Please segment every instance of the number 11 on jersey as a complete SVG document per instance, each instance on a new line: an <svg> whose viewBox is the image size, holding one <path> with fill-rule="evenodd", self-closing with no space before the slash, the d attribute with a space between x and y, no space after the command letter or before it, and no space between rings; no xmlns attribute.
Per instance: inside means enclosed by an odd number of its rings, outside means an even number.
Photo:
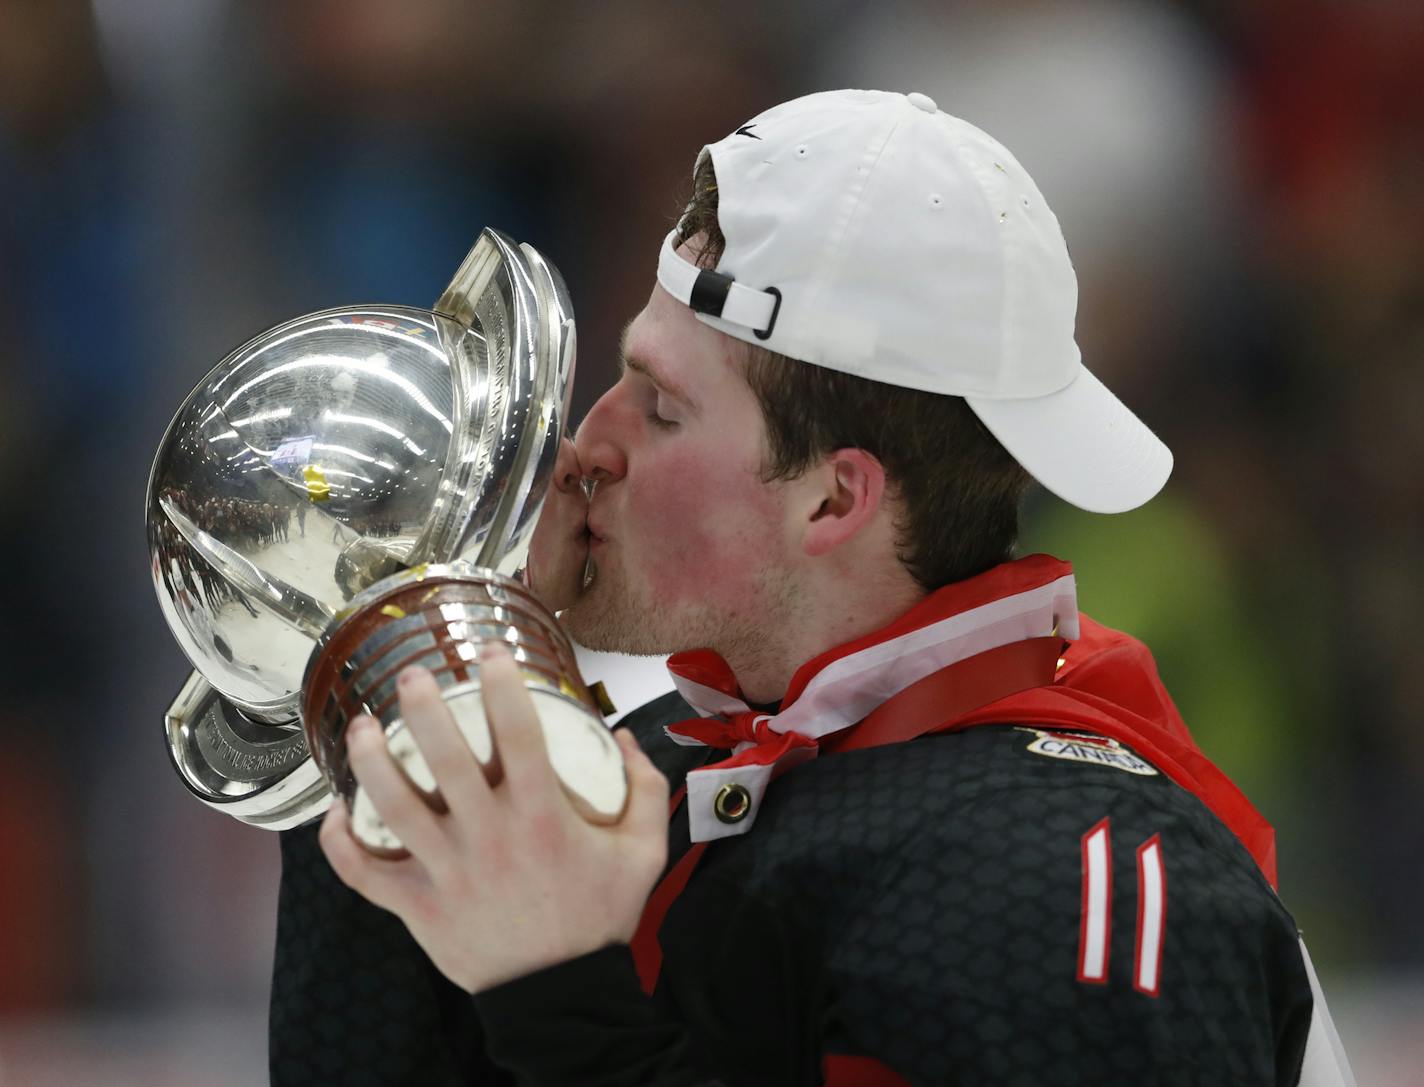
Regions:
<svg viewBox="0 0 1424 1087"><path fill-rule="evenodd" d="M1112 856L1109 818L1105 817L1082 835L1082 896L1077 979L1084 983L1103 984L1107 983L1111 945L1112 907ZM1166 879L1160 836L1155 834L1140 845L1136 852L1137 876L1137 910L1133 973L1134 989L1154 998L1159 994L1162 950L1166 909Z"/></svg>

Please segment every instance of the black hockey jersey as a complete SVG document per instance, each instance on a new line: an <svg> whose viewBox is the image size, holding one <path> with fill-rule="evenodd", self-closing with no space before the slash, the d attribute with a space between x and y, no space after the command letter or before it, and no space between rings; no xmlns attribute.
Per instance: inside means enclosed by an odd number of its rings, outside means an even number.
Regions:
<svg viewBox="0 0 1424 1087"><path fill-rule="evenodd" d="M326 866L311 828L286 833L271 1029L273 1083L821 1084L886 1070L914 1084L1289 1084L1298 1076L1311 1014L1311 997L1293 922L1246 849L1197 799L1116 741L1011 725L985 725L895 745L823 756L787 772L763 800L754 834L713 842L661 926L663 966L653 998L643 995L627 947L612 947L469 997L442 980L399 922L344 888ZM671 745L661 727L690 713L672 694L627 717L642 745L675 783L710 752ZM689 846L685 809L670 825L670 866Z"/></svg>

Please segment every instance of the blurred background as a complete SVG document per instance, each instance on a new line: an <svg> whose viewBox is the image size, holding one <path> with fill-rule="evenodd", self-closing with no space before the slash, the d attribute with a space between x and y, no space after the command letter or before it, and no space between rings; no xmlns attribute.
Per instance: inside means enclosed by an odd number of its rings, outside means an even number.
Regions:
<svg viewBox="0 0 1424 1087"><path fill-rule="evenodd" d="M482 226L496 225L543 250L566 274L580 321L577 418L612 378L617 335L651 290L658 243L681 207L695 151L785 97L843 85L921 91L1001 138L1033 174L1059 216L1082 283L1078 330L1086 361L1175 449L1178 467L1162 497L1117 519L1085 516L1044 495L1029 504L1024 544L1074 561L1085 611L1147 639L1197 739L1278 827L1282 895L1304 929L1361 1084L1424 1083L1424 817L1424 671L1416 639L1424 586L1424 6L1413 0L783 2L367 0L0 0L0 499L6 620L0 630L0 1084L256 1084L266 1080L265 1022L278 872L277 838L207 811L186 794L168 765L159 720L188 669L163 623L148 580L142 502L151 457L173 411L202 375L239 342L289 316L362 300L431 305Z"/></svg>

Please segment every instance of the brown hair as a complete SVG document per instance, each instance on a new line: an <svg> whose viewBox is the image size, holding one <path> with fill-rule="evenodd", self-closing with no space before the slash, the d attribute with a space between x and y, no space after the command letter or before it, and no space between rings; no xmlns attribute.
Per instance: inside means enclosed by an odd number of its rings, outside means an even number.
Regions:
<svg viewBox="0 0 1424 1087"><path fill-rule="evenodd" d="M744 375L758 400L766 422L770 455L762 476L767 481L794 478L837 448L861 448L880 460L902 512L896 526L900 559L922 589L932 590L979 573L1011 557L1018 530L1018 508L1030 478L960 397L903 388L805 363L749 343ZM709 156L703 159L695 175L693 196L680 224L683 242L703 235L696 262L713 269L726 246L717 215L718 199L715 173Z"/></svg>

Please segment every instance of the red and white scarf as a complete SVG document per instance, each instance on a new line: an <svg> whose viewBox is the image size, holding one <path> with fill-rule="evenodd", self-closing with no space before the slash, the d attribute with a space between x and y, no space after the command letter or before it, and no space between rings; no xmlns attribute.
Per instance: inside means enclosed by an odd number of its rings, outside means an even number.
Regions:
<svg viewBox="0 0 1424 1087"><path fill-rule="evenodd" d="M753 825L768 784L777 774L816 755L822 739L858 724L881 705L923 678L968 658L1015 642L1057 634L1070 641L1080 635L1075 582L1070 565L1048 555L1034 555L993 568L985 574L936 590L889 626L813 658L795 673L780 708L775 714L758 713L745 702L727 662L709 649L674 654L667 663L678 691L704 718L667 726L667 733L676 743L732 748L732 757L688 773L686 784L692 842L703 842L746 833ZM738 822L721 822L714 814L714 797L728 784L742 785L750 797L750 810Z"/></svg>

